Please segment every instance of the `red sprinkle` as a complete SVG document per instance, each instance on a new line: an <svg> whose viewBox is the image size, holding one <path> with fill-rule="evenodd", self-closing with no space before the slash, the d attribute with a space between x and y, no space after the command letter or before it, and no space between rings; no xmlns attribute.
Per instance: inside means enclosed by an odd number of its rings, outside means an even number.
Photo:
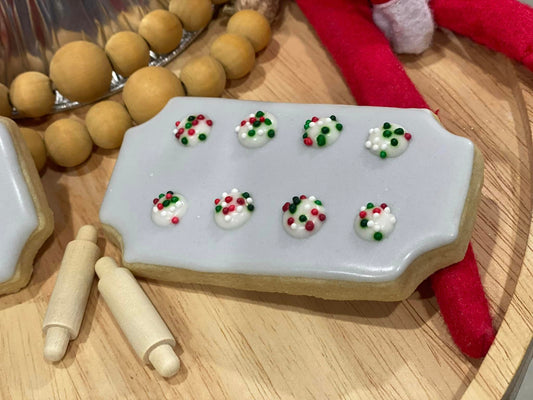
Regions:
<svg viewBox="0 0 533 400"><path fill-rule="evenodd" d="M300 199L303 199L301 200L308 198L304 195L300 195Z"/></svg>
<svg viewBox="0 0 533 400"><path fill-rule="evenodd" d="M384 208L388 207L386 203L383 203L379 206L383 209L386 209Z"/></svg>
<svg viewBox="0 0 533 400"><path fill-rule="evenodd" d="M194 126L198 125L198 120L197 119L192 121L192 125Z"/></svg>
<svg viewBox="0 0 533 400"><path fill-rule="evenodd" d="M187 132L189 136L190 136L194 135L195 131L195 130L191 128L191 130L190 128Z"/></svg>
<svg viewBox="0 0 533 400"><path fill-rule="evenodd" d="M314 228L314 223L311 221L307 221L305 225L305 229L308 231L312 231Z"/></svg>
<svg viewBox="0 0 533 400"><path fill-rule="evenodd" d="M180 136L180 134L178 133L176 133L175 136L178 140Z"/></svg>
<svg viewBox="0 0 533 400"><path fill-rule="evenodd" d="M320 214L319 216L319 220L322 221L324 221L326 219L326 215L324 214Z"/></svg>
<svg viewBox="0 0 533 400"><path fill-rule="evenodd" d="M380 210L382 209L377 207L375 208L374 208L372 212L375 213L376 213L380 214L382 210Z"/></svg>
<svg viewBox="0 0 533 400"><path fill-rule="evenodd" d="M212 126L213 124L212 120L207 120L206 122L208 126Z"/></svg>
<svg viewBox="0 0 533 400"><path fill-rule="evenodd" d="M180 135L184 132L184 128L179 128L177 133Z"/></svg>
<svg viewBox="0 0 533 400"><path fill-rule="evenodd" d="M228 207L224 207L222 210L223 214L226 214L224 215L228 214L229 210L228 211Z"/></svg>
<svg viewBox="0 0 533 400"><path fill-rule="evenodd" d="M176 121L175 124L176 127L178 127L180 123L180 121Z"/></svg>
<svg viewBox="0 0 533 400"><path fill-rule="evenodd" d="M179 218L176 216L174 216L171 220L171 221L173 224L177 224L179 222Z"/></svg>
<svg viewBox="0 0 533 400"><path fill-rule="evenodd" d="M159 198L155 198L154 197L153 202L154 205L158 203L159 202Z"/></svg>
<svg viewBox="0 0 533 400"><path fill-rule="evenodd" d="M265 117L260 117L259 121L262 122L266 121L265 120Z"/></svg>
<svg viewBox="0 0 533 400"><path fill-rule="evenodd" d="M293 224L294 223L294 219L293 217L289 217L287 221L287 223L289 226Z"/></svg>
<svg viewBox="0 0 533 400"><path fill-rule="evenodd" d="M313 117L312 118L312 122L317 122L319 119L315 116Z"/></svg>
<svg viewBox="0 0 533 400"><path fill-rule="evenodd" d="M243 126L247 123L246 122L244 119L243 121L241 121L240 125Z"/></svg>
<svg viewBox="0 0 533 400"><path fill-rule="evenodd" d="M412 137L413 136L409 133L405 133L404 136L406 140L410 141Z"/></svg>
<svg viewBox="0 0 533 400"><path fill-rule="evenodd" d="M316 214L317 216L319 212L318 209L315 208L311 210L311 214L316 216Z"/></svg>
<svg viewBox="0 0 533 400"><path fill-rule="evenodd" d="M160 210L164 208L163 204L162 203L158 203L157 206L158 209Z"/></svg>
<svg viewBox="0 0 533 400"><path fill-rule="evenodd" d="M232 196L226 196L224 200L225 200L225 202L229 203L233 200Z"/></svg>
<svg viewBox="0 0 533 400"><path fill-rule="evenodd" d="M308 137L303 140L305 145L310 146L312 146L312 142L313 143L311 138Z"/></svg>
<svg viewBox="0 0 533 400"><path fill-rule="evenodd" d="M362 211L359 213L359 217L362 219L366 217L367 215L368 214L364 211Z"/></svg>
<svg viewBox="0 0 533 400"><path fill-rule="evenodd" d="M283 205L282 209L284 213L285 212L289 209L290 205L290 204L291 203L287 202Z"/></svg>
<svg viewBox="0 0 533 400"><path fill-rule="evenodd" d="M216 198L214 202L216 206L217 205L218 205L220 201L220 200L218 197L217 200Z"/></svg>
<svg viewBox="0 0 533 400"><path fill-rule="evenodd" d="M171 193L167 193L165 196L166 199L171 199L172 198L172 194Z"/></svg>
<svg viewBox="0 0 533 400"><path fill-rule="evenodd" d="M235 205L230 205L228 209L229 209L229 212L233 212L235 209Z"/></svg>
<svg viewBox="0 0 533 400"><path fill-rule="evenodd" d="M249 119L249 121L252 125L256 120L256 118L252 117Z"/></svg>
<svg viewBox="0 0 533 400"><path fill-rule="evenodd" d="M203 120L205 118L204 115L200 114L197 116L198 121L199 120Z"/></svg>
<svg viewBox="0 0 533 400"><path fill-rule="evenodd" d="M240 205L244 205L245 203L244 197L243 199L242 197L237 199L237 203Z"/></svg>

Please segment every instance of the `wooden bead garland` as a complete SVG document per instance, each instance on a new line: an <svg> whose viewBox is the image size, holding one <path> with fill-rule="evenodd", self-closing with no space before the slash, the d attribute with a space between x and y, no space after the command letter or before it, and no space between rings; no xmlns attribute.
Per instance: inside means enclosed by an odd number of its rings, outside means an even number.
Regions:
<svg viewBox="0 0 533 400"><path fill-rule="evenodd" d="M185 94L181 83L177 76L167 69L160 67L153 66L140 69L130 76L124 87L122 96L125 105L134 121L139 124L149 120L161 110L171 98Z"/></svg>
<svg viewBox="0 0 533 400"><path fill-rule="evenodd" d="M107 100L96 103L92 106L86 114L85 123L92 140L97 146L106 149L114 149L120 147L125 133L132 125L132 119L123 105L114 101Z"/></svg>
<svg viewBox="0 0 533 400"><path fill-rule="evenodd" d="M226 33L219 36L212 44L210 48L210 55L219 61L223 65L227 78L232 79L238 79L243 77L249 73L255 64L255 52L251 43L245 38L243 36L231 33Z"/></svg>
<svg viewBox="0 0 533 400"><path fill-rule="evenodd" d="M219 97L222 93L224 89L226 81L226 75L223 66L215 59L208 55L193 58L185 64L181 71L180 77L185 88L188 96L209 97Z"/></svg>
<svg viewBox="0 0 533 400"><path fill-rule="evenodd" d="M87 130L84 124L72 119L60 119L51 124L45 131L44 136L44 140L47 151L54 162L58 165L64 167L74 167L84 162L90 155L92 151L93 143Z"/></svg>
<svg viewBox="0 0 533 400"><path fill-rule="evenodd" d="M211 0L171 0L169 4L169 11L178 16L184 28L188 31L196 31L204 28L208 24L212 17L213 10Z"/></svg>
<svg viewBox="0 0 533 400"><path fill-rule="evenodd" d="M259 52L267 46L272 36L270 25L265 17L255 10L242 10L233 15L229 20L227 26L227 32L230 33L238 34L248 39L254 48L254 52Z"/></svg>
<svg viewBox="0 0 533 400"><path fill-rule="evenodd" d="M41 171L44 167L46 163L46 150L45 146L44 141L40 133L33 129L24 127L21 127L20 130L21 135L22 135L27 146L30 151L32 157L38 171Z"/></svg>
<svg viewBox="0 0 533 400"><path fill-rule="evenodd" d="M50 77L62 95L73 101L86 102L90 102L94 101L108 93L110 86L112 75L112 69L109 61L103 49L92 43L84 41L75 41L67 44L59 49L54 55L50 63Z"/></svg>
<svg viewBox="0 0 533 400"><path fill-rule="evenodd" d="M145 40L137 33L129 31L121 31L111 36L105 46L105 51L115 71L123 77L128 77L137 70L148 65L150 58L149 48Z"/></svg>
<svg viewBox="0 0 533 400"><path fill-rule="evenodd" d="M144 16L140 23L138 31L141 36L146 40L153 51L158 54L166 54L178 47L182 37L183 28L180 21L176 15L166 10L159 9L151 12Z"/></svg>
<svg viewBox="0 0 533 400"><path fill-rule="evenodd" d="M9 91L12 104L23 117L39 117L47 114L52 111L55 101L55 95L52 89L50 80L48 76L42 73L34 71L30 71L19 74L12 82Z"/></svg>

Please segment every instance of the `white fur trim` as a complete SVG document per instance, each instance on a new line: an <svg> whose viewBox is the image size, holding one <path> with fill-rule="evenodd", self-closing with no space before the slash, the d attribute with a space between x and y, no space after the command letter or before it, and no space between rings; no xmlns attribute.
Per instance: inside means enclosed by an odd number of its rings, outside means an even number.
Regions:
<svg viewBox="0 0 533 400"><path fill-rule="evenodd" d="M392 0L386 3L373 6L373 20L389 40L395 52L400 53L404 53L419 54L429 47L435 27L431 13L426 0Z"/></svg>

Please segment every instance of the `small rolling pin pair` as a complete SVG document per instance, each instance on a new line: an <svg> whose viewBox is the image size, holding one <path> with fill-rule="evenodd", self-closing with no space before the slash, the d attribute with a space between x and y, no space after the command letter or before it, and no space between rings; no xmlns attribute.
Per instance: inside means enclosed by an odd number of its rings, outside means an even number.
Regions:
<svg viewBox="0 0 533 400"><path fill-rule="evenodd" d="M94 226L86 225L79 230L76 238L67 245L43 324L43 331L45 335L44 356L47 360L54 362L61 360L65 353L69 342L77 337L86 307L95 271L99 278L98 289L127 338L137 354L146 364L150 363L164 377L174 376L180 368L180 361L173 349L176 343L174 338L155 308L129 270L118 266L113 259L108 257L100 258L100 250L97 245L97 231Z"/></svg>

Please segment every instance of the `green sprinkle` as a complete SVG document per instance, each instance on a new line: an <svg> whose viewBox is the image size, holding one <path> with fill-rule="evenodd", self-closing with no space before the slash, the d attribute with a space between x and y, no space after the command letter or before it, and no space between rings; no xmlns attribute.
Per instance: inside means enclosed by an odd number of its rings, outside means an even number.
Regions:
<svg viewBox="0 0 533 400"><path fill-rule="evenodd" d="M257 120L253 122L253 126L255 127L259 127L261 124L262 123L258 120Z"/></svg>
<svg viewBox="0 0 533 400"><path fill-rule="evenodd" d="M391 128L391 124L387 122L386 121L383 125L384 130L385 129L389 129Z"/></svg>
<svg viewBox="0 0 533 400"><path fill-rule="evenodd" d="M297 209L297 205L293 204L290 204L289 209L290 213L293 214L295 213Z"/></svg>
<svg viewBox="0 0 533 400"><path fill-rule="evenodd" d="M301 199L297 196L294 196L292 199L293 203L296 205L300 204L301 203Z"/></svg>
<svg viewBox="0 0 533 400"><path fill-rule="evenodd" d="M373 238L377 241L379 241L383 239L383 234L380 232L375 232L373 236Z"/></svg>
<svg viewBox="0 0 533 400"><path fill-rule="evenodd" d="M299 219L300 222L304 222L307 221L307 217L306 216L302 214L303 215L300 215L298 219Z"/></svg>
<svg viewBox="0 0 533 400"><path fill-rule="evenodd" d="M404 134L404 130L402 128L398 128L394 130L394 133L398 135L402 135Z"/></svg>
<svg viewBox="0 0 533 400"><path fill-rule="evenodd" d="M271 130L268 130L267 134L269 138L273 138L275 135L275 131L273 129L269 129Z"/></svg>
<svg viewBox="0 0 533 400"><path fill-rule="evenodd" d="M266 118L264 122L267 126L269 126L273 123L272 122L270 119Z"/></svg>
<svg viewBox="0 0 533 400"><path fill-rule="evenodd" d="M398 140L394 138L392 139L391 140L391 145L393 146L397 146L398 144Z"/></svg>
<svg viewBox="0 0 533 400"><path fill-rule="evenodd" d="M194 121L195 120L195 116L192 115L188 117L187 120L190 121Z"/></svg>
<svg viewBox="0 0 533 400"><path fill-rule="evenodd" d="M308 130L309 128L309 124L306 123L304 126L304 130Z"/></svg>
<svg viewBox="0 0 533 400"><path fill-rule="evenodd" d="M164 203L162 203L164 207L166 207L170 205L170 200L167 199L162 202Z"/></svg>
<svg viewBox="0 0 533 400"><path fill-rule="evenodd" d="M251 213L253 211L255 207L254 206L253 204L249 204L248 203L247 208Z"/></svg>
<svg viewBox="0 0 533 400"><path fill-rule="evenodd" d="M188 143L188 139L185 137L184 136L181 140L182 144L187 145Z"/></svg>
<svg viewBox="0 0 533 400"><path fill-rule="evenodd" d="M250 194L247 192L243 192L242 195L242 197L246 199L250 197Z"/></svg>
<svg viewBox="0 0 533 400"><path fill-rule="evenodd" d="M382 158L383 159L387 157L387 155L386 151L381 151L379 155L381 159Z"/></svg>
<svg viewBox="0 0 533 400"><path fill-rule="evenodd" d="M205 141L207 137L206 134L202 133L200 135L199 133L198 139L201 141Z"/></svg>
<svg viewBox="0 0 533 400"><path fill-rule="evenodd" d="M305 124L308 125L312 122L312 121L308 119L309 120L306 120Z"/></svg>
<svg viewBox="0 0 533 400"><path fill-rule="evenodd" d="M322 204L323 203L319 200L315 200L314 203L317 205L321 206Z"/></svg>
<svg viewBox="0 0 533 400"><path fill-rule="evenodd" d="M221 205L217 205L215 208L215 210L217 213L221 211L222 210L222 206Z"/></svg>
<svg viewBox="0 0 533 400"><path fill-rule="evenodd" d="M372 203L367 203L366 208L369 209L374 208L374 204Z"/></svg>
<svg viewBox="0 0 533 400"><path fill-rule="evenodd" d="M173 203L177 203L179 201L179 197L175 196L174 195L171 199L172 204Z"/></svg>
<svg viewBox="0 0 533 400"><path fill-rule="evenodd" d="M248 131L248 136L253 137L255 134L256 133L255 130L251 129Z"/></svg>
<svg viewBox="0 0 533 400"><path fill-rule="evenodd" d="M161 198L165 196L166 195L162 193L157 197Z"/></svg>
<svg viewBox="0 0 533 400"><path fill-rule="evenodd" d="M317 140L318 147L319 146L324 146L326 143L326 139L324 135L320 134L320 136L319 134L316 140Z"/></svg>
<svg viewBox="0 0 533 400"><path fill-rule="evenodd" d="M383 136L387 138L391 136L392 136L392 131L388 130L384 130L386 131L383 131Z"/></svg>
<svg viewBox="0 0 533 400"><path fill-rule="evenodd" d="M338 131L342 131L343 127L343 125L339 123L337 123L336 126L336 128Z"/></svg>
<svg viewBox="0 0 533 400"><path fill-rule="evenodd" d="M259 118L264 116L265 115L264 112L260 111L259 111L256 113L256 117Z"/></svg>
<svg viewBox="0 0 533 400"><path fill-rule="evenodd" d="M332 121L336 121L336 116L335 115L331 115L330 118Z"/></svg>
<svg viewBox="0 0 533 400"><path fill-rule="evenodd" d="M192 127L192 124L188 122L185 124L185 128L188 129Z"/></svg>
<svg viewBox="0 0 533 400"><path fill-rule="evenodd" d="M362 228L366 228L368 224L368 220L367 219L363 219L360 221L360 225Z"/></svg>
<svg viewBox="0 0 533 400"><path fill-rule="evenodd" d="M330 128L326 126L325 126L321 128L321 132L325 134L328 134L330 132Z"/></svg>
<svg viewBox="0 0 533 400"><path fill-rule="evenodd" d="M306 133L304 133L303 136L304 139L308 137L308 134Z"/></svg>

